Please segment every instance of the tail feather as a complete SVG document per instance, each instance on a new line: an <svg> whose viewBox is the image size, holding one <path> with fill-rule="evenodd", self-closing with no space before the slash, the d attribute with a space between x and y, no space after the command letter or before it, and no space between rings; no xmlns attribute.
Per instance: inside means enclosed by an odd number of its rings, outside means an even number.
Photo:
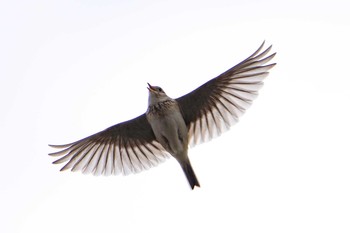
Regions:
<svg viewBox="0 0 350 233"><path fill-rule="evenodd" d="M191 165L189 161L185 162L180 164L183 170L190 185L193 190L195 186L200 187L199 181L198 180Z"/></svg>

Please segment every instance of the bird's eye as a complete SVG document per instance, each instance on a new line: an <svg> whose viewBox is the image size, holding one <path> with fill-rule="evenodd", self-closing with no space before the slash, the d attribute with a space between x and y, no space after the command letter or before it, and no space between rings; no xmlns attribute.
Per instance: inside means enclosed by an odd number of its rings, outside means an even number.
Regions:
<svg viewBox="0 0 350 233"><path fill-rule="evenodd" d="M159 88L158 90L159 92L163 92L162 88Z"/></svg>

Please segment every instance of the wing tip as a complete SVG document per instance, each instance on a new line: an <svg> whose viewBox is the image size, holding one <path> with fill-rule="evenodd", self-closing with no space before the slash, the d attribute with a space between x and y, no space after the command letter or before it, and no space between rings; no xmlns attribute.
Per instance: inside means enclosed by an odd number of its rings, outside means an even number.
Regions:
<svg viewBox="0 0 350 233"><path fill-rule="evenodd" d="M60 169L60 172L62 172L70 169L71 168L67 166L68 164L68 163ZM72 171L72 170L71 169L71 171Z"/></svg>
<svg viewBox="0 0 350 233"><path fill-rule="evenodd" d="M56 149L63 149L68 147L74 144L72 143L68 143L70 144L66 144L58 145L48 144L48 146Z"/></svg>

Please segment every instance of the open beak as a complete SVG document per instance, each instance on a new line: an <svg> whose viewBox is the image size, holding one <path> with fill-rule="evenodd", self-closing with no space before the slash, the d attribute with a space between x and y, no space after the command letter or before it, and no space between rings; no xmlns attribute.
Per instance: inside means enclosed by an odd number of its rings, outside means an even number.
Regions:
<svg viewBox="0 0 350 233"><path fill-rule="evenodd" d="M148 83L147 82L148 86L147 89L152 92L156 92L156 91L153 86Z"/></svg>

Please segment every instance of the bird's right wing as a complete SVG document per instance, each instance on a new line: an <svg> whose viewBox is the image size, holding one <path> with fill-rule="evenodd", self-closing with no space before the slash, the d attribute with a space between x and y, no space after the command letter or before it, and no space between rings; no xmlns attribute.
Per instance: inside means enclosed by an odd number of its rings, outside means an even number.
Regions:
<svg viewBox="0 0 350 233"><path fill-rule="evenodd" d="M71 169L72 171L76 171L80 170L84 173L92 173L96 175L104 174L103 175L136 173L156 165L160 162L164 161L169 155L161 145L156 140L150 125L147 120L145 114L136 118L110 127L105 130L75 142L64 145L50 145L50 146L62 150L49 154L52 156L57 156L62 157L52 163L57 164L67 162L61 170Z"/></svg>
<svg viewBox="0 0 350 233"><path fill-rule="evenodd" d="M251 104L258 94L258 90L262 87L264 78L268 75L268 70L273 67L275 63L265 65L275 56L275 53L269 55L272 46L261 52L264 42L256 52L240 63L213 79L209 81L193 91L177 99L189 132L190 145L193 146L199 143L207 141L227 130L231 126L237 122L239 118Z"/></svg>

